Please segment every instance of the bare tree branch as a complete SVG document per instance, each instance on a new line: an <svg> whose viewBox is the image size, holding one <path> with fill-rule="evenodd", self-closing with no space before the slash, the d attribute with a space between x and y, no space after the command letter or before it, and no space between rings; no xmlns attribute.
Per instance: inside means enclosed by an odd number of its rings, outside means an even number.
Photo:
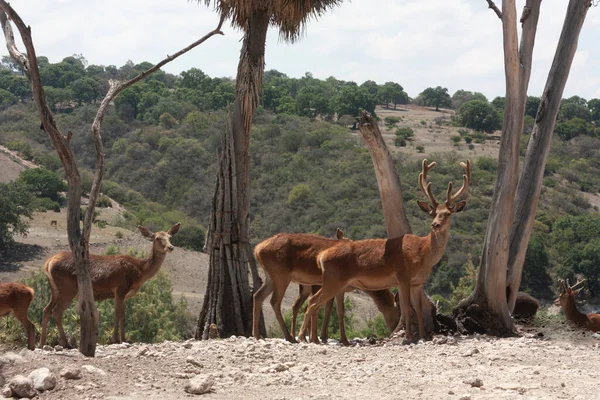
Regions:
<svg viewBox="0 0 600 400"><path fill-rule="evenodd" d="M124 90L156 71L161 67L198 46L211 37L218 34L223 35L221 28L227 15L222 14L216 28L198 40L172 55L167 57L152 67L127 81L121 82L114 80L109 80L109 89L101 103L92 125L92 132L96 149L96 165L94 177L90 194L89 205L86 211L84 219L84 228L83 233L85 240L89 240L95 205L100 193L101 186L104 170L104 153L101 132L101 127L104 116L111 102Z"/></svg>
<svg viewBox="0 0 600 400"><path fill-rule="evenodd" d="M497 15L499 19L502 19L502 13L500 10L493 1L494 0L486 0L490 9L492 9Z"/></svg>

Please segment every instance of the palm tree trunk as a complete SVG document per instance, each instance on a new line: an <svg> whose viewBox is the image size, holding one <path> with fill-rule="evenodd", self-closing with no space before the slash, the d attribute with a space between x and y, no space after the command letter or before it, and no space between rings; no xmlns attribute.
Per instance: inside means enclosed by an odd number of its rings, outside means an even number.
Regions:
<svg viewBox="0 0 600 400"><path fill-rule="evenodd" d="M524 261L539 199L544 171L550 147L552 135L563 94L577 46L578 40L589 6L589 0L570 0L564 23L552 66L549 73L536 118L536 122L530 138L524 164L522 168L515 198L515 217L510 233L510 244L507 279L508 308L512 313L521 281Z"/></svg>
<svg viewBox="0 0 600 400"><path fill-rule="evenodd" d="M255 261L252 254L249 239L249 194L250 180L249 169L250 165L249 150L249 141L253 115L259 104L259 97L262 90L266 36L270 19L267 11L255 11L249 19L241 51L236 80L236 94L231 122L233 133L233 146L236 165L237 198L238 206L239 240L243 245L244 249L243 253L250 265L253 281L253 290L257 290L262 284Z"/></svg>
<svg viewBox="0 0 600 400"><path fill-rule="evenodd" d="M257 290L262 284L249 242L249 198L250 174L249 141L253 115L259 103L259 96L262 89L266 36L270 18L265 9L253 12L248 21L241 51L236 80L236 96L229 125L224 136L222 152L219 163L219 173L211 215L206 247L210 255L209 277L202 310L199 317L195 338L200 339L208 339L211 323L216 325L220 336L241 335L247 336L251 334L252 305L252 295L248 280L248 265L252 274L253 290ZM261 327L265 327L262 320Z"/></svg>

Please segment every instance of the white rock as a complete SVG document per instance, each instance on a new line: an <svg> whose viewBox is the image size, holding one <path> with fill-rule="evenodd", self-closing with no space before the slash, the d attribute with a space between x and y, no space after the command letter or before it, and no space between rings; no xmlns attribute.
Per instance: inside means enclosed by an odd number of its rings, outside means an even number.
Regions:
<svg viewBox="0 0 600 400"><path fill-rule="evenodd" d="M64 348L60 345L56 345L54 348L55 351L59 352L64 350Z"/></svg>
<svg viewBox="0 0 600 400"><path fill-rule="evenodd" d="M33 386L33 381L29 378L22 375L17 375L12 378L8 385L14 395L21 397L30 398L34 397L37 393Z"/></svg>
<svg viewBox="0 0 600 400"><path fill-rule="evenodd" d="M105 376L106 374L107 373L103 370L99 368L95 367L91 365L84 365L83 364L82 369L88 372L96 375Z"/></svg>
<svg viewBox="0 0 600 400"><path fill-rule="evenodd" d="M41 348L45 351L53 351L53 347L49 345L45 345Z"/></svg>
<svg viewBox="0 0 600 400"><path fill-rule="evenodd" d="M81 377L81 371L79 368L75 367L66 367L61 370L60 375L63 378L68 380L69 379L80 379Z"/></svg>
<svg viewBox="0 0 600 400"><path fill-rule="evenodd" d="M25 358L21 355L11 352L7 352L1 357L0 358L0 363L21 363L26 362Z"/></svg>
<svg viewBox="0 0 600 400"><path fill-rule="evenodd" d="M189 380L186 384L184 389L187 393L196 394L204 394L210 392L214 384L214 377L211 375L197 375Z"/></svg>
<svg viewBox="0 0 600 400"><path fill-rule="evenodd" d="M35 370L30 373L28 377L33 381L34 388L39 391L42 391L54 389L56 385L56 377L51 373L49 369L44 367L45 368L40 368Z"/></svg>

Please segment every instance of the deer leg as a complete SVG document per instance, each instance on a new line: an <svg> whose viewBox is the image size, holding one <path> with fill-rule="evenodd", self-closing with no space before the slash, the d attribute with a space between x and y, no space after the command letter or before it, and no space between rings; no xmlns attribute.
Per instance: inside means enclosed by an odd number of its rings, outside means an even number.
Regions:
<svg viewBox="0 0 600 400"><path fill-rule="evenodd" d="M121 342L127 342L125 332L125 299L124 299L122 307L122 315L120 321L120 328Z"/></svg>
<svg viewBox="0 0 600 400"><path fill-rule="evenodd" d="M63 326L62 322L63 318L63 314L65 310L71 302L72 298L67 301L63 298L58 300L56 305L52 311L59 334L59 344L65 348L71 348L66 336Z"/></svg>
<svg viewBox="0 0 600 400"><path fill-rule="evenodd" d="M294 338L296 335L296 328L297 316L303 304L306 300L310 294L310 287L306 285L301 285L300 283L299 288L299 292L297 297L293 305L292 310L291 334Z"/></svg>
<svg viewBox="0 0 600 400"><path fill-rule="evenodd" d="M253 297L253 335L257 340L262 338L260 331L260 317L263 303L266 298L273 292L274 286L273 281L267 273L266 278L264 282L261 286L255 293Z"/></svg>
<svg viewBox="0 0 600 400"><path fill-rule="evenodd" d="M310 342L316 344L321 344L317 335L318 329L318 315L319 313L317 309L317 312L313 313L310 319L308 328L309 330L309 334Z"/></svg>
<svg viewBox="0 0 600 400"><path fill-rule="evenodd" d="M28 350L35 350L35 328L27 316L27 311L26 309L22 311L16 311L15 309L14 315L17 320L21 323L24 329L27 336Z"/></svg>
<svg viewBox="0 0 600 400"><path fill-rule="evenodd" d="M275 282L274 280L274 286L273 293L270 300L273 309L277 320L278 321L283 334L286 340L292 343L296 343L296 339L291 336L285 323L281 310L281 303L285 294L285 290L289 284L289 277L288 279Z"/></svg>
<svg viewBox="0 0 600 400"><path fill-rule="evenodd" d="M325 307L324 310L320 336L321 340L323 343L327 343L328 339L328 331L330 320L331 313L333 306L333 298L325 303Z"/></svg>
<svg viewBox="0 0 600 400"><path fill-rule="evenodd" d="M422 298L421 294L423 289L423 285L418 285L420 286L411 287L411 291L415 294L415 311L417 318L419 333L419 338L425 340L426 340L426 332L424 327L424 323L422 303Z"/></svg>
<svg viewBox="0 0 600 400"><path fill-rule="evenodd" d="M323 285L317 293L309 299L309 303L299 335L299 340L303 342L303 337L308 327L308 322L313 315L318 312L319 309L324 303L332 298L344 288L348 284L345 282L339 282L335 279L331 279L329 282L325 279L326 275L325 273L323 277L324 280Z"/></svg>
<svg viewBox="0 0 600 400"><path fill-rule="evenodd" d="M124 318L124 296L119 294L115 296L115 300L114 304L115 306L114 313L114 328L112 340L113 343L121 343L119 335L119 328L121 319Z"/></svg>
<svg viewBox="0 0 600 400"><path fill-rule="evenodd" d="M405 339L402 343L407 344L412 343L414 339L412 333L410 322L410 282L406 282L404 279L398 279L399 283L400 300L402 317L405 327Z"/></svg>
<svg viewBox="0 0 600 400"><path fill-rule="evenodd" d="M349 346L350 344L346 336L345 325L344 315L345 311L344 304L344 292L342 292L337 294L335 298L336 304L336 309L338 317L339 324L340 338L340 342L345 346Z"/></svg>
<svg viewBox="0 0 600 400"><path fill-rule="evenodd" d="M47 332L47 326L54 309L57 303L56 295L53 293L50 301L43 311L42 330L40 340L40 349L46 344Z"/></svg>

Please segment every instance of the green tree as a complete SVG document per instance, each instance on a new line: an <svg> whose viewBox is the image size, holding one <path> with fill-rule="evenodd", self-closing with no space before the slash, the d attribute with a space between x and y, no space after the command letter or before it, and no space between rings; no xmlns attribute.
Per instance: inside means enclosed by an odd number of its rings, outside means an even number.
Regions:
<svg viewBox="0 0 600 400"><path fill-rule="evenodd" d="M594 126L583 119L579 118L573 118L568 120L559 122L556 124L555 131L561 139L566 141L580 135L588 135L592 136L595 135L595 130Z"/></svg>
<svg viewBox="0 0 600 400"><path fill-rule="evenodd" d="M505 106L505 97L503 96L498 96L494 98L491 103L498 111L503 111Z"/></svg>
<svg viewBox="0 0 600 400"><path fill-rule="evenodd" d="M451 97L448 93L448 89L438 86L434 88L430 87L424 90L420 95L425 106L435 107L435 111L439 111L439 107L451 107L452 105Z"/></svg>
<svg viewBox="0 0 600 400"><path fill-rule="evenodd" d="M591 121L591 116L590 111L587 106L588 105L583 105L578 102L571 102L567 100L563 100L558 115L558 121L564 121L576 118L582 119L586 121Z"/></svg>
<svg viewBox="0 0 600 400"><path fill-rule="evenodd" d="M489 103L479 100L472 100L462 105L457 111L456 116L458 123L462 126L476 130L490 133L501 128L502 121L497 110Z"/></svg>
<svg viewBox="0 0 600 400"><path fill-rule="evenodd" d="M3 109L17 103L18 99L17 97L10 92L4 89L0 88L0 109Z"/></svg>
<svg viewBox="0 0 600 400"><path fill-rule="evenodd" d="M29 226L24 217L31 219L34 208L34 198L27 187L20 183L16 182L0 183L0 252L3 251L14 242L13 235L18 234L27 234Z"/></svg>
<svg viewBox="0 0 600 400"><path fill-rule="evenodd" d="M397 104L404 104L408 103L408 96L401 85L397 83L393 82L386 82L384 85L378 86L377 93L377 97L380 103L387 105L391 103L393 104L395 110Z"/></svg>
<svg viewBox="0 0 600 400"><path fill-rule="evenodd" d="M66 184L57 173L43 168L33 168L29 169L26 169L21 172L19 176L18 181L22 183L33 193L38 197L49 198L54 201L58 201L59 197L59 192L63 192L67 190Z"/></svg>
<svg viewBox="0 0 600 400"><path fill-rule="evenodd" d="M480 100L486 102L488 102L487 98L482 93L463 90L462 89L456 91L453 95L451 99L453 108L456 109L460 108L463 104L469 101L476 100Z"/></svg>
<svg viewBox="0 0 600 400"><path fill-rule="evenodd" d="M80 105L83 103L90 103L95 102L101 95L101 88L100 83L97 79L88 77L82 77L72 82L69 87L72 91L73 97Z"/></svg>
<svg viewBox="0 0 600 400"><path fill-rule="evenodd" d="M592 121L600 121L600 99L595 98L597 99L592 99L588 101L588 107L590 111L590 117Z"/></svg>
<svg viewBox="0 0 600 400"><path fill-rule="evenodd" d="M526 104L525 115L532 117L532 118L536 118L537 112L541 101L541 97L532 96L528 96L527 99Z"/></svg>

